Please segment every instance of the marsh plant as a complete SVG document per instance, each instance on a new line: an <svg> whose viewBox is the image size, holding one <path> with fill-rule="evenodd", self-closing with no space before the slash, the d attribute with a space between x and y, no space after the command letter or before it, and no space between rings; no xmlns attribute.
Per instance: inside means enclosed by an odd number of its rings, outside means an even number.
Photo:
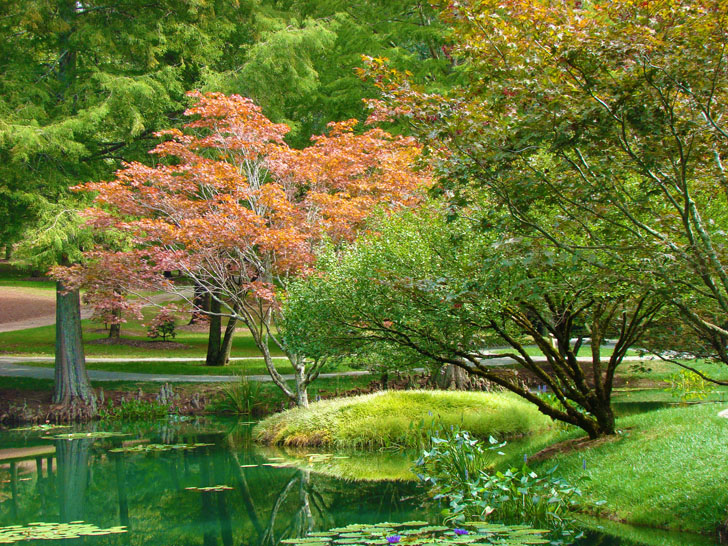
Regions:
<svg viewBox="0 0 728 546"><path fill-rule="evenodd" d="M260 404L261 384L259 381L250 381L243 371L240 375L238 380L225 384L222 389L222 398L218 405L219 410L227 413L231 413L239 415L251 415Z"/></svg>
<svg viewBox="0 0 728 546"><path fill-rule="evenodd" d="M132 421L161 419L167 416L171 411L169 406L153 401L149 401L133 398L128 400L123 400L118 404L114 406L110 399L107 406L104 406L99 409L99 416L102 421L121 421L125 422Z"/></svg>
<svg viewBox="0 0 728 546"><path fill-rule="evenodd" d="M446 512L446 521L454 522L494 520L506 523L525 523L551 529L561 539L573 537L572 524L569 512L581 495L580 490L555 475L556 467L540 475L524 464L521 469L492 470L491 466L505 444L491 438L487 447L480 441L474 438L466 431L453 429L442 431L431 439L431 448L425 451L417 462L415 472L430 487L435 499L444 499L450 504Z"/></svg>

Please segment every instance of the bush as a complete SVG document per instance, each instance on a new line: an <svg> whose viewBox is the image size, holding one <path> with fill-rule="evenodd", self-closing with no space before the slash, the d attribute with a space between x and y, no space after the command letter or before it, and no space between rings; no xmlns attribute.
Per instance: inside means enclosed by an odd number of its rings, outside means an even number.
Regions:
<svg viewBox="0 0 728 546"><path fill-rule="evenodd" d="M176 338L174 309L169 307L163 307L154 318L147 329L147 336L154 339L161 337L164 342L169 338Z"/></svg>

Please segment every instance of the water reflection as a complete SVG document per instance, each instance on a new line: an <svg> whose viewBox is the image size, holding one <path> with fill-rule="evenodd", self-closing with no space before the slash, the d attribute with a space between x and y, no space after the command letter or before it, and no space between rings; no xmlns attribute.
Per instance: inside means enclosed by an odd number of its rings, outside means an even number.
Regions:
<svg viewBox="0 0 728 546"><path fill-rule="evenodd" d="M102 527L127 526L131 532L125 535L109 537L91 537L96 544L135 544L224 546L243 545L276 546L283 539L354 522L404 521L422 517L427 510L415 484L366 483L353 487L351 483L292 467L257 466L270 463L266 452L252 446L248 428L237 427L226 430L203 430L183 423L136 430L128 436L116 438L46 439L37 434L2 436L3 446L12 448L15 458L7 469L0 471L7 482L0 485L0 525L22 524L41 520L67 522L83 520ZM114 452L114 448L160 444L175 445L197 443L212 444L194 449L170 449L166 451ZM33 456L37 449L45 449L47 456ZM231 487L223 490L205 490L220 485Z"/></svg>
<svg viewBox="0 0 728 546"><path fill-rule="evenodd" d="M124 430L126 436L107 438L56 439L42 433L0 433L0 526L42 521L53 522L87 521L103 528L125 525L129 534L83 538L83 544L182 546L278 546L282 540L353 523L373 523L419 519L437 520L438 507L429 503L416 481L409 481L407 458L403 455L368 454L365 465L355 458L313 456L308 453L260 448L252 443L249 426L203 426L186 423L163 422ZM616 539L592 532L582 545L673 544L699 544L671 535L656 541L640 536L638 540ZM114 450L161 443L170 449L131 452ZM370 481L343 480L336 476L369 477ZM191 449L180 449L180 445L209 444ZM217 486L230 487L219 490L205 489ZM393 475L399 480L380 480Z"/></svg>

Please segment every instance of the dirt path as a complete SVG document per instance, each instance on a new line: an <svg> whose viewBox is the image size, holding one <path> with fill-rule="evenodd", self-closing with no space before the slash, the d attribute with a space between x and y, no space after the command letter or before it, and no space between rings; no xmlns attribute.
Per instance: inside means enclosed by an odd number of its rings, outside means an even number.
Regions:
<svg viewBox="0 0 728 546"><path fill-rule="evenodd" d="M46 326L55 324L55 291L20 287L0 287L0 333ZM81 313L82 320L88 318L92 315L92 310L82 308Z"/></svg>
<svg viewBox="0 0 728 546"><path fill-rule="evenodd" d="M32 288L14 287L0 287L0 332L4 332L50 325L55 323L55 292L51 290L41 290Z"/></svg>

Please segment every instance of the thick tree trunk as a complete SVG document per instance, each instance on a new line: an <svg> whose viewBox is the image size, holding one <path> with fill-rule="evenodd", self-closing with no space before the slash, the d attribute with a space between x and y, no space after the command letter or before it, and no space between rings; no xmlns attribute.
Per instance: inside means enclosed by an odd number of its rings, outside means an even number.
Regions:
<svg viewBox="0 0 728 546"><path fill-rule="evenodd" d="M436 382L437 386L442 389L455 390L465 390L468 385L468 374L464 368L450 364L446 364L440 368Z"/></svg>
<svg viewBox="0 0 728 546"><path fill-rule="evenodd" d="M69 405L75 402L80 401L95 408L95 396L91 387L86 370L82 339L80 308L80 296L78 290L65 291L61 282L57 282L56 291L56 335L55 358L55 387L53 401L58 404Z"/></svg>
<svg viewBox="0 0 728 546"><path fill-rule="evenodd" d="M6 244L5 249L5 260L9 261L12 258L13 246L12 244Z"/></svg>
<svg viewBox="0 0 728 546"><path fill-rule="evenodd" d="M206 366L224 366L228 364L237 321L234 317L229 317L225 330L224 336L221 335L221 331L222 319L220 315L221 308L221 304L214 299L210 306L210 311L215 314L210 315L210 323L206 362Z"/></svg>
<svg viewBox="0 0 728 546"><path fill-rule="evenodd" d="M220 365L221 333L221 315L220 317L221 306L220 302L213 298L210 303L209 330L208 344L206 358L206 366L216 366Z"/></svg>
<svg viewBox="0 0 728 546"><path fill-rule="evenodd" d="M228 320L219 353L222 365L228 365L230 357L235 330L238 320L231 316Z"/></svg>

